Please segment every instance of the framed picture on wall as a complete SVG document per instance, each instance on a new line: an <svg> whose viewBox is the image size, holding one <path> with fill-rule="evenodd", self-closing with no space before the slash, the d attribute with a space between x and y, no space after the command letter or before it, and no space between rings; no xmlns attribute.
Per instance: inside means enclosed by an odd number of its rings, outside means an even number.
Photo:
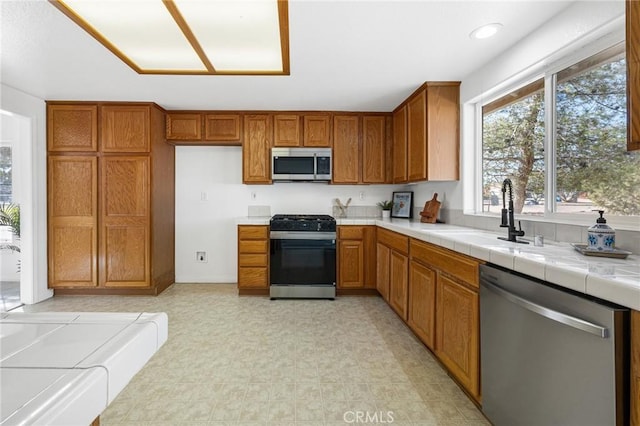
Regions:
<svg viewBox="0 0 640 426"><path fill-rule="evenodd" d="M393 192L393 198L392 196L393 206L391 212L391 217L396 218L411 218L413 213L413 191L399 191L397 192Z"/></svg>

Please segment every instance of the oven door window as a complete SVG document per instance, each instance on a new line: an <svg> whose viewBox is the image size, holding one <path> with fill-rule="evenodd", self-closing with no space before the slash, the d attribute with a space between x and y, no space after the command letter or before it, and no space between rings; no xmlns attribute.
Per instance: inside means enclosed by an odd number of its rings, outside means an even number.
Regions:
<svg viewBox="0 0 640 426"><path fill-rule="evenodd" d="M275 239L271 240L270 277L271 284L294 285L333 285L336 280L336 249L335 240L323 240Z"/></svg>

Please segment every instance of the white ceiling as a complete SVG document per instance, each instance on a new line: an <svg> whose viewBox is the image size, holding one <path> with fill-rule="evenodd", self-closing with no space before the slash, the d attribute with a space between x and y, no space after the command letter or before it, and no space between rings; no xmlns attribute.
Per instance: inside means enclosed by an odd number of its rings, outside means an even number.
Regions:
<svg viewBox="0 0 640 426"><path fill-rule="evenodd" d="M0 1L1 29L0 78L3 83L45 100L92 100L153 101L167 109L306 110L390 111L425 81L462 80L568 6L573 1L479 1L377 0L337 1L289 0L290 46L291 76L178 76L138 75L99 43L46 1ZM495 38L473 41L467 36L476 26L498 21L505 26Z"/></svg>

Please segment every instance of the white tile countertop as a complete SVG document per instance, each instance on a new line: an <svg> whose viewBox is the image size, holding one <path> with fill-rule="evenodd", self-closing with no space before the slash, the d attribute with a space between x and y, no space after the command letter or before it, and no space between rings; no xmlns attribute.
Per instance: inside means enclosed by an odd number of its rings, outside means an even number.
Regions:
<svg viewBox="0 0 640 426"><path fill-rule="evenodd" d="M53 425L90 424L111 402L167 339L168 327L167 315L163 313L32 313L10 312L0 314L0 424L48 424Z"/></svg>
<svg viewBox="0 0 640 426"><path fill-rule="evenodd" d="M580 254L570 244L546 241L543 247L534 246L531 237L526 236L522 239L532 242L526 245L499 240L497 236L506 236L506 229L502 232L492 232L466 227L444 224L429 224L403 219L350 218L337 220L337 225L375 225L424 241L453 250L490 263L573 290L625 306L640 311L640 256L634 254L624 259L617 259L587 256ZM269 225L269 218L243 218L237 220L238 224Z"/></svg>

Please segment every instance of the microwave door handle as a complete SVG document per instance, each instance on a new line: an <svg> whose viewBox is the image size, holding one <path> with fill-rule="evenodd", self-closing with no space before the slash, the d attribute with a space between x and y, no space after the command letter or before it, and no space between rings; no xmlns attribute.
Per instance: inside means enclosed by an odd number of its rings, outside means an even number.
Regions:
<svg viewBox="0 0 640 426"><path fill-rule="evenodd" d="M317 153L313 153L313 160L314 158L313 165L313 170L314 180L318 179L317 178Z"/></svg>

